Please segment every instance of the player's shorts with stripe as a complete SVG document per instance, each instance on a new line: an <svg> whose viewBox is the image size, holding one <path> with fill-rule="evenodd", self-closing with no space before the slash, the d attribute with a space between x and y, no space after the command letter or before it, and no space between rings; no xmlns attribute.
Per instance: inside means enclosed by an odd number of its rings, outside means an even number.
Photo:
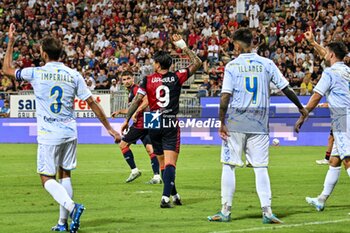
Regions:
<svg viewBox="0 0 350 233"><path fill-rule="evenodd" d="M243 166L242 156L245 152L246 160L254 167L264 167L268 166L269 154L269 134L252 134L246 133L230 132L230 135L227 140L222 142L221 157L221 163L228 164L238 166Z"/></svg>
<svg viewBox="0 0 350 233"><path fill-rule="evenodd" d="M122 140L126 142L131 144L135 144L139 138L143 143L145 147L147 144L151 144L151 141L148 134L148 130L147 129L137 128L133 127L135 126L131 126L128 131L122 138Z"/></svg>
<svg viewBox="0 0 350 233"><path fill-rule="evenodd" d="M76 153L77 143L77 139L75 139L58 145L54 145L38 144L37 159L37 173L48 176L55 176L57 172L57 168L60 167L66 170L71 170L75 169L77 164Z"/></svg>
<svg viewBox="0 0 350 233"><path fill-rule="evenodd" d="M172 128L151 129L149 129L149 133L153 148L155 154L160 155L164 154L164 150L170 150L179 153L180 149L180 128L178 127L170 127Z"/></svg>

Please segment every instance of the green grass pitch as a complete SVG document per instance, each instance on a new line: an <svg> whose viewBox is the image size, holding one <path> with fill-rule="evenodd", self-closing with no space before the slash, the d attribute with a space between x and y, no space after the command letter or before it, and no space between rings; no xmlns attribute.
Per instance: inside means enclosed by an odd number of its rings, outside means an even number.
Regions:
<svg viewBox="0 0 350 233"><path fill-rule="evenodd" d="M169 209L160 209L159 204L163 185L150 185L144 184L152 177L149 159L141 145L132 146L136 162L143 175L132 183L126 184L125 180L130 173L117 145L78 145L78 168L73 173L74 200L86 206L86 211L82 217L80 233L154 232L215 232L219 233L240 232L349 232L350 213L349 194L349 177L343 169L339 181L323 212L317 212L305 203L305 195L315 196L321 192L325 175L328 167L315 164L315 160L323 158L325 147L271 147L270 152L270 165L269 170L272 187L274 213L284 221L284 225L262 225L260 206L255 189L254 171L249 168L241 168L236 170L237 186L232 213L233 221L229 223L213 223L206 220L207 216L216 213L220 208L220 179L221 173L220 146L182 146L177 168L176 184L184 205ZM40 185L40 180L36 172L36 145L12 144L0 144L0 233L35 233L50 232L50 228L55 225L58 217L58 206Z"/></svg>

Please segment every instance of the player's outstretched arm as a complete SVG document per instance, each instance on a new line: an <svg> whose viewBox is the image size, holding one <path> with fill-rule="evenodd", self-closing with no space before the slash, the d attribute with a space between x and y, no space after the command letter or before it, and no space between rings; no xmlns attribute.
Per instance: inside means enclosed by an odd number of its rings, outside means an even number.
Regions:
<svg viewBox="0 0 350 233"><path fill-rule="evenodd" d="M91 109L96 115L100 121L104 126L107 130L109 134L113 137L114 137L115 142L118 143L121 141L121 137L119 133L113 129L108 120L102 108L99 103L98 104L93 96L90 96L86 101Z"/></svg>
<svg viewBox="0 0 350 233"><path fill-rule="evenodd" d="M8 35L9 39L6 52L5 55L3 64L3 68L2 68L4 75L11 77L13 79L15 76L15 70L11 65L12 61L13 47L15 43L15 28L14 24L11 23L9 29Z"/></svg>
<svg viewBox="0 0 350 233"><path fill-rule="evenodd" d="M306 39L309 43L310 45L314 47L319 55L322 59L326 56L326 52L327 53L325 48L320 45L314 40L314 36L312 31L312 27L310 26L308 31L304 33L304 35Z"/></svg>
<svg viewBox="0 0 350 233"><path fill-rule="evenodd" d="M187 45L180 35L176 34L175 33L172 37L174 45L181 49L189 56L191 64L188 68L189 70L189 76L193 75L202 65L202 62L200 58L191 50L187 47Z"/></svg>
<svg viewBox="0 0 350 233"><path fill-rule="evenodd" d="M144 96L142 100L142 102L139 106L135 112L132 116L132 120L135 122L137 120L137 116L139 113L140 112L141 112L149 106L147 105L149 105L147 96Z"/></svg>
<svg viewBox="0 0 350 233"><path fill-rule="evenodd" d="M128 124L132 116L138 108L144 96L143 94L139 93L137 93L137 94L134 98L130 106L126 115L126 117L125 121L122 125L121 128L121 132L122 132L128 128Z"/></svg>
<svg viewBox="0 0 350 233"><path fill-rule="evenodd" d="M117 115L122 114L127 114L128 109L120 109L122 110L118 110L112 113L111 116L111 117L115 118Z"/></svg>
<svg viewBox="0 0 350 233"><path fill-rule="evenodd" d="M288 98L297 106L301 115L300 118L303 118L303 120L306 120L309 114L309 111L305 108L303 106L300 102L297 96L293 90L290 86L288 86L283 89L282 90L282 91L287 97ZM299 129L298 131L296 127L295 130L297 132L299 132Z"/></svg>
<svg viewBox="0 0 350 233"><path fill-rule="evenodd" d="M219 130L219 134L220 136L223 140L227 140L227 139L229 136L228 130L225 123L225 120L231 94L227 93L222 93L221 95L220 102L219 115L219 119L221 123Z"/></svg>

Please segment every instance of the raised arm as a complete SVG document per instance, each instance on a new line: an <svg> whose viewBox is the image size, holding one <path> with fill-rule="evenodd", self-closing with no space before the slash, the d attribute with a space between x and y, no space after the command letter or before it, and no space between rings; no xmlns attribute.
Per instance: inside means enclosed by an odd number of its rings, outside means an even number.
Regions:
<svg viewBox="0 0 350 233"><path fill-rule="evenodd" d="M176 34L175 33L172 37L173 42L175 46L181 49L182 49L182 51L188 55L191 63L192 64L188 67L189 71L189 76L193 75L197 70L201 67L202 63L201 59L191 50L187 47L187 45L180 35Z"/></svg>
<svg viewBox="0 0 350 233"><path fill-rule="evenodd" d="M13 48L15 41L15 37L14 39L15 33L15 28L14 24L11 23L9 29L8 35L9 39L5 55L2 69L4 74L4 75L8 76L13 79L15 78L15 69L11 66L12 60Z"/></svg>
<svg viewBox="0 0 350 233"><path fill-rule="evenodd" d="M310 45L314 47L316 51L323 60L326 55L326 53L327 53L325 48L318 44L314 39L314 37L311 26L309 27L309 31L305 32L304 35L306 39L309 43Z"/></svg>

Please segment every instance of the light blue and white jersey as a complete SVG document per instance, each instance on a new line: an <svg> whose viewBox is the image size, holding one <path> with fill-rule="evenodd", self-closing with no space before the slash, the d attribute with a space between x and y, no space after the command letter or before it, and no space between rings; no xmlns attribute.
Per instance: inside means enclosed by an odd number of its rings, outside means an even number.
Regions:
<svg viewBox="0 0 350 233"><path fill-rule="evenodd" d="M277 88L282 89L288 86L288 82L274 63L270 60L260 56L255 53L247 53L239 55L236 59L226 64L222 90L222 93L229 93L233 95L228 111L227 128L228 126L229 131L245 133L264 134L268 134L268 123L270 99L270 82L274 83Z"/></svg>
<svg viewBox="0 0 350 233"><path fill-rule="evenodd" d="M349 89L350 85L350 68L342 62L335 62L332 66L325 69L322 74L321 78L318 83L313 90L323 96L325 95L329 104L331 114L333 131L344 131L347 127L349 130L349 126L347 126L347 118L350 124L350 93Z"/></svg>
<svg viewBox="0 0 350 233"><path fill-rule="evenodd" d="M57 145L77 138L77 130L74 112L74 102L75 96L77 96L84 101L92 95L80 73L66 66L60 62L48 62L44 67L33 67L16 70L16 79L19 81L26 80L30 82L33 87L36 99L36 111L37 121L38 143L50 145Z"/></svg>

